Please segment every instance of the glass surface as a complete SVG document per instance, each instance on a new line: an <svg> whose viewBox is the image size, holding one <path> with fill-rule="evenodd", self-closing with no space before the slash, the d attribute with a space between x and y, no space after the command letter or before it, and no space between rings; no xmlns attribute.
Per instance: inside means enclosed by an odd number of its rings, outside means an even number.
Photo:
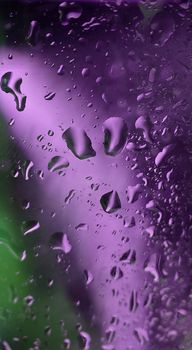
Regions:
<svg viewBox="0 0 192 350"><path fill-rule="evenodd" d="M0 344L2 350L182 350L192 350L191 322L192 318L192 164L192 5L190 0L164 1L65 1L23 1L0 1L0 263Z"/></svg>

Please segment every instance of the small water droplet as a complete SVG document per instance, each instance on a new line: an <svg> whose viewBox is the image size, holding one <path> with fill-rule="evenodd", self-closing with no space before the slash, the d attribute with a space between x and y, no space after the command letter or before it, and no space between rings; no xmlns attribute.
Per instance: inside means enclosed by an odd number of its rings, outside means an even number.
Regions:
<svg viewBox="0 0 192 350"><path fill-rule="evenodd" d="M20 260L23 261L26 259L27 255L26 250L24 250L21 255L21 256Z"/></svg>
<svg viewBox="0 0 192 350"><path fill-rule="evenodd" d="M134 290L131 293L129 305L129 308L130 312L135 312L137 309L139 305L138 300L138 292Z"/></svg>
<svg viewBox="0 0 192 350"><path fill-rule="evenodd" d="M89 68L83 68L81 73L83 78L85 78L89 76L90 72Z"/></svg>
<svg viewBox="0 0 192 350"><path fill-rule="evenodd" d="M65 199L65 203L68 204L69 204L72 199L75 195L75 190L70 190L69 193Z"/></svg>
<svg viewBox="0 0 192 350"><path fill-rule="evenodd" d="M84 274L86 283L88 286L93 280L94 279L92 273L90 271L86 270L84 270Z"/></svg>
<svg viewBox="0 0 192 350"><path fill-rule="evenodd" d="M123 273L121 269L122 268L120 268L116 266L115 266L111 269L110 273L113 279L116 280L117 280L123 277Z"/></svg>
<svg viewBox="0 0 192 350"><path fill-rule="evenodd" d="M79 224L74 228L78 231L87 231L89 227L88 224L84 223L81 223Z"/></svg>
<svg viewBox="0 0 192 350"><path fill-rule="evenodd" d="M62 157L58 156L54 156L53 159L52 157L48 164L48 170L51 172L58 172L63 169L68 167L69 166L69 162Z"/></svg>
<svg viewBox="0 0 192 350"><path fill-rule="evenodd" d="M58 75L61 76L64 74L64 66L65 65L61 64L58 69L57 72Z"/></svg>
<svg viewBox="0 0 192 350"><path fill-rule="evenodd" d="M24 235L28 235L28 234L33 232L39 229L40 227L40 223L38 221L34 220L27 220L29 221L24 221L22 225L22 230Z"/></svg>
<svg viewBox="0 0 192 350"><path fill-rule="evenodd" d="M53 135L54 137L54 131L50 130L48 132L48 136L52 137Z"/></svg>
<svg viewBox="0 0 192 350"><path fill-rule="evenodd" d="M21 93L21 88L22 80L21 78L17 80L16 81L12 87L11 85L12 72L6 72L1 78L1 83L0 83L2 91L6 92L4 93L9 93L13 95L16 104L16 108L18 111L22 111L24 110L26 105L26 101L27 97Z"/></svg>
<svg viewBox="0 0 192 350"><path fill-rule="evenodd" d="M71 343L70 339L66 338L63 343L64 347L64 349L69 350L71 347Z"/></svg>
<svg viewBox="0 0 192 350"><path fill-rule="evenodd" d="M26 303L28 306L32 306L34 302L34 300L33 296L29 295L24 298L24 299Z"/></svg>
<svg viewBox="0 0 192 350"><path fill-rule="evenodd" d="M55 97L56 93L52 92L49 93L44 96L45 100L51 101L49 100L51 100Z"/></svg>
<svg viewBox="0 0 192 350"><path fill-rule="evenodd" d="M28 160L29 161L25 161L24 164L24 170L23 168L24 172L24 177L26 181L30 179L30 172L34 165L34 164L33 162Z"/></svg>
<svg viewBox="0 0 192 350"><path fill-rule="evenodd" d="M87 332L81 331L80 330L79 337L79 345L82 350L90 350L91 341L91 337L90 336Z"/></svg>
<svg viewBox="0 0 192 350"><path fill-rule="evenodd" d="M33 20L30 24L29 33L27 37L27 40L30 45L35 46L37 44L38 36L39 29L39 25L37 21Z"/></svg>

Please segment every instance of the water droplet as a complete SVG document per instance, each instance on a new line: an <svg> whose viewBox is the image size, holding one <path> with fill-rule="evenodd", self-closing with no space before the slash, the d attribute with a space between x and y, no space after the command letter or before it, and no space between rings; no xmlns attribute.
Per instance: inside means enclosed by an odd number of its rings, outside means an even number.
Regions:
<svg viewBox="0 0 192 350"><path fill-rule="evenodd" d="M81 160L96 156L96 153L92 147L92 144L90 139L84 130L76 127L69 127L63 134L63 138L66 142L68 147L77 158Z"/></svg>
<svg viewBox="0 0 192 350"><path fill-rule="evenodd" d="M51 237L50 241L50 245L53 250L61 250L66 254L70 253L72 247L67 236L68 235L61 232L55 232Z"/></svg>
<svg viewBox="0 0 192 350"><path fill-rule="evenodd" d="M168 144L170 145L165 146L157 155L155 159L155 164L156 166L160 166L170 155L175 147L173 144Z"/></svg>
<svg viewBox="0 0 192 350"><path fill-rule="evenodd" d="M92 273L90 271L86 270L84 270L84 274L86 283L88 286L93 280L94 279Z"/></svg>
<svg viewBox="0 0 192 350"><path fill-rule="evenodd" d="M61 76L64 74L64 66L65 65L61 64L58 69L57 72L58 75Z"/></svg>
<svg viewBox="0 0 192 350"><path fill-rule="evenodd" d="M28 234L33 232L39 229L40 227L40 223L38 221L34 220L27 220L29 221L24 221L22 225L22 230L24 234L24 235L28 235Z"/></svg>
<svg viewBox="0 0 192 350"><path fill-rule="evenodd" d="M51 326L47 325L49 326L47 326L44 328L44 332L46 336L51 336L52 332L52 330Z"/></svg>
<svg viewBox="0 0 192 350"><path fill-rule="evenodd" d="M90 72L89 68L83 68L81 73L84 78L89 76Z"/></svg>
<svg viewBox="0 0 192 350"><path fill-rule="evenodd" d="M15 119L13 118L11 118L8 124L10 125L8 126L13 126L15 123Z"/></svg>
<svg viewBox="0 0 192 350"><path fill-rule="evenodd" d="M24 298L24 299L26 303L28 306L32 306L34 302L34 300L33 296L29 295Z"/></svg>
<svg viewBox="0 0 192 350"><path fill-rule="evenodd" d="M59 5L59 17L62 25L66 26L67 25L68 25L70 20L74 20L80 18L82 14L82 9L80 5L74 2L72 3L64 2Z"/></svg>
<svg viewBox="0 0 192 350"><path fill-rule="evenodd" d="M22 80L21 78L16 81L13 86L12 88L11 85L12 72L8 72L4 74L1 79L1 88L5 93L9 93L13 95L16 105L16 109L19 111L23 111L25 108L26 103L26 99L27 97L21 93L21 88Z"/></svg>
<svg viewBox="0 0 192 350"><path fill-rule="evenodd" d="M33 20L30 24L29 33L27 37L27 41L28 41L30 45L35 46L37 44L38 36L39 29L39 25L37 21Z"/></svg>
<svg viewBox="0 0 192 350"><path fill-rule="evenodd" d="M120 261L125 262L123 263L134 264L136 261L136 251L134 250L130 251L132 250L130 249L124 253L120 258Z"/></svg>
<svg viewBox="0 0 192 350"><path fill-rule="evenodd" d="M49 100L51 100L55 97L56 93L52 92L49 93L44 96L45 100L51 101Z"/></svg>
<svg viewBox="0 0 192 350"><path fill-rule="evenodd" d="M28 160L29 161L25 161L24 164L23 171L24 169L24 177L26 181L30 179L30 172L34 165L34 164L33 162Z"/></svg>
<svg viewBox="0 0 192 350"><path fill-rule="evenodd" d="M129 186L128 186L126 191L127 195L128 203L131 203L129 204L133 203L138 200L139 195L141 191L141 185L139 184L135 184L137 185Z"/></svg>
<svg viewBox="0 0 192 350"><path fill-rule="evenodd" d="M23 261L26 259L27 255L26 250L24 250L21 255L21 256L20 260Z"/></svg>
<svg viewBox="0 0 192 350"><path fill-rule="evenodd" d="M135 334L136 338L141 345L143 346L145 343L146 342L150 341L149 340L149 337L147 332L144 328L138 327L134 330L134 336Z"/></svg>
<svg viewBox="0 0 192 350"><path fill-rule="evenodd" d="M138 292L134 290L131 293L129 305L129 308L130 312L135 312L137 309L139 305L138 300Z"/></svg>
<svg viewBox="0 0 192 350"><path fill-rule="evenodd" d="M111 273L112 278L115 280L117 280L123 277L123 273L121 269L119 267L115 266L111 269L110 275Z"/></svg>
<svg viewBox="0 0 192 350"><path fill-rule="evenodd" d="M117 192L116 191L113 191L106 193L101 197L100 202L102 207L104 211L108 213L112 213L116 211L121 208L121 204L119 196Z"/></svg>
<svg viewBox="0 0 192 350"><path fill-rule="evenodd" d="M90 336L87 332L81 331L79 334L79 345L82 350L90 350L91 341L91 337Z"/></svg>
<svg viewBox="0 0 192 350"><path fill-rule="evenodd" d="M52 137L53 135L54 137L54 131L50 130L48 132L48 136Z"/></svg>
<svg viewBox="0 0 192 350"><path fill-rule="evenodd" d="M125 122L122 118L115 117L111 117L105 121L103 125L104 135L104 143L105 153L108 155L114 156L120 153L123 149L126 143L127 137L127 126Z"/></svg>
<svg viewBox="0 0 192 350"><path fill-rule="evenodd" d="M153 276L154 282L158 282L159 280L159 273L157 269L157 262L158 264L157 254L152 254L148 260L144 269L144 271L149 273Z"/></svg>
<svg viewBox="0 0 192 350"><path fill-rule="evenodd" d="M3 341L1 344L2 348L2 350L12 350L10 346L7 341Z"/></svg>
<svg viewBox="0 0 192 350"><path fill-rule="evenodd" d="M155 231L155 226L154 225L147 227L145 230L145 231L149 236L151 239L154 235Z"/></svg>
<svg viewBox="0 0 192 350"><path fill-rule="evenodd" d="M72 199L75 195L75 190L71 190L70 192L69 190L69 193L65 199L65 203L68 204L69 204Z"/></svg>
<svg viewBox="0 0 192 350"><path fill-rule="evenodd" d="M88 224L84 223L81 223L74 228L78 231L87 231L89 227Z"/></svg>
<svg viewBox="0 0 192 350"><path fill-rule="evenodd" d="M69 162L62 157L58 156L54 156L53 159L52 157L48 164L48 170L51 172L58 172L63 169L68 167L69 166Z"/></svg>
<svg viewBox="0 0 192 350"><path fill-rule="evenodd" d="M129 218L124 218L123 225L124 223L124 227L129 228L130 228L134 227L136 223L135 222L135 218L133 217Z"/></svg>
<svg viewBox="0 0 192 350"><path fill-rule="evenodd" d="M146 141L148 142L152 142L152 139L150 134L151 132L151 128L152 126L149 118L141 116L136 120L135 125L136 129L142 129L143 131L143 135Z"/></svg>
<svg viewBox="0 0 192 350"><path fill-rule="evenodd" d="M101 350L115 350L115 347L113 345L109 344L104 344L101 346Z"/></svg>
<svg viewBox="0 0 192 350"><path fill-rule="evenodd" d="M149 73L149 82L154 83L155 79L156 72L156 68L151 68L150 72Z"/></svg>
<svg viewBox="0 0 192 350"><path fill-rule="evenodd" d="M71 342L70 339L68 339L66 338L63 343L64 347L64 349L69 350L71 346Z"/></svg>

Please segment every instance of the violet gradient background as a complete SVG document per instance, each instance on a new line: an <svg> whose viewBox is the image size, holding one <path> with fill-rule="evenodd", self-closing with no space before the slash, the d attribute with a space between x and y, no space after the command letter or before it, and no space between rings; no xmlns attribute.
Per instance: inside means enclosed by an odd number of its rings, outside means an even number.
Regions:
<svg viewBox="0 0 192 350"><path fill-rule="evenodd" d="M7 124L12 117L16 122L9 130L25 157L34 163L29 182L19 178L15 182L15 191L19 196L28 198L32 204L28 217L38 220L41 226L40 232L34 232L34 243L42 246L41 264L46 266L46 259L52 259L50 264L55 264L55 255L48 248L49 236L58 231L66 232L72 247L69 260L62 263L67 266L70 261L70 272L64 278L60 272L62 266L55 267L55 277L58 281L59 288L68 289L72 299L81 301L83 316L89 320L93 319L101 337L109 327L117 333L107 349L130 350L188 349L186 338L190 332L191 312L191 140L191 3L187 6L179 1L173 3L165 2L151 9L145 4L134 5L125 3L118 5L81 3L82 15L67 26L62 26L58 19L58 4L54 2L31 5L22 5L8 40L0 49L0 73L13 72L12 81L22 77L21 91L27 96L26 109L22 112L17 112L13 95L0 91L1 111ZM125 148L119 155L112 157L105 154L103 144L103 122L110 117L121 117L128 125L127 140L135 145L134 149ZM72 125L83 128L90 137L97 156L86 160L78 160L67 147L61 133ZM113 190L118 192L122 206L117 215L105 213L100 204L102 194ZM54 155L64 156L70 163L63 176L48 172L48 163ZM21 31L20 18L24 25L23 32L28 29L32 20L38 20L40 25L39 36L35 46L31 46L22 38L27 36ZM136 262L132 265L120 262L120 258L127 249L136 250ZM139 198L132 204L127 199L127 188L140 184ZM155 163L156 156L168 145L172 145L173 149L158 167ZM116 281L111 277L110 272L113 266L120 267L124 276ZM134 124L140 115L150 119L147 125L137 130ZM82 276L85 269L90 271L94 278L90 285L85 286ZM130 311L130 304L133 293L137 293L138 305L135 311ZM137 221L134 227L127 228L124 221L133 218ZM68 205L64 202L71 189L76 193ZM78 231L74 228L81 223L89 225L87 231ZM45 100L44 96L50 92L57 94L51 101ZM62 63L64 67L64 74L60 77L56 71ZM89 68L90 74L86 77L82 76L82 68ZM112 316L118 317L118 324L110 326ZM150 80L151 68L155 68L155 78ZM91 188L91 184L100 184L97 192ZM38 175L38 170L45 172L43 181ZM151 210L145 205L153 200L154 204ZM45 135L42 143L37 140L38 135ZM95 26L90 26L88 22L94 17ZM48 136L49 129L55 132L53 137ZM151 139L145 137L146 127ZM43 17L43 9L47 9L47 15ZM28 18L22 19L24 12ZM55 217L51 217L52 212L56 213ZM101 77L99 84L95 81ZM39 209L43 207L43 215Z"/></svg>

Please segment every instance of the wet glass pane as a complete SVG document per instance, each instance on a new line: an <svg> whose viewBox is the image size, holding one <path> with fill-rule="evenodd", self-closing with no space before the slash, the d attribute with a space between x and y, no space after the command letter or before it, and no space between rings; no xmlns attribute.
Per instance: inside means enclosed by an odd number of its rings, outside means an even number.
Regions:
<svg viewBox="0 0 192 350"><path fill-rule="evenodd" d="M192 133L192 4L190 0L90 1L51 1L45 0L7 1L0 1L0 231L0 348L6 350L192 350L191 324L192 313L192 145L191 141Z"/></svg>

